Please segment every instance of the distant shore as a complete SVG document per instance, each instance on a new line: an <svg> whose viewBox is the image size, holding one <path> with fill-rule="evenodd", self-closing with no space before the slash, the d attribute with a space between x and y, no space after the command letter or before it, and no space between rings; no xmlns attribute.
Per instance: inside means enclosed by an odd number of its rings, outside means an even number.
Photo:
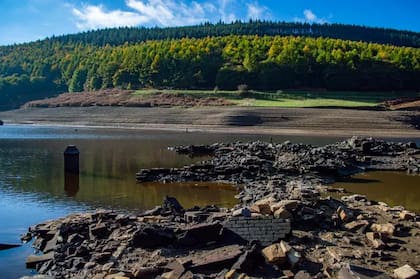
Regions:
<svg viewBox="0 0 420 279"><path fill-rule="evenodd" d="M21 124L54 125L78 127L98 127L109 128L165 130L214 132L231 133L268 134L330 136L341 136L345 137L355 135L381 137L409 137L420 138L420 130L416 129L414 121L420 117L420 113L413 111L382 111L330 108L274 108L232 107L154 108L112 107L103 107L96 106L88 107L31 108L0 112L0 119L6 124Z"/></svg>

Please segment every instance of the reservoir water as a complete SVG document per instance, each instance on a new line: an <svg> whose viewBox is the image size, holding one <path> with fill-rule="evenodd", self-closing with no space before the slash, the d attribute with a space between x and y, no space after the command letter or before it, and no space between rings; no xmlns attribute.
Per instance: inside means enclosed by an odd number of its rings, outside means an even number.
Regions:
<svg viewBox="0 0 420 279"><path fill-rule="evenodd" d="M261 140L280 142L287 140L318 145L336 142L339 138L318 137L254 135L206 133L193 132L189 133L181 132L55 127L20 125L0 126L0 243L18 243L20 235L26 232L28 227L37 223L66 215L70 213L104 208L127 212L138 212L159 205L166 195L176 197L185 208L200 205L215 204L221 207L230 207L236 203L234 196L237 192L231 185L200 183L176 184L159 184L155 183L137 184L135 180L135 174L140 168L163 167L179 167L202 159L180 155L168 150L168 146L222 142ZM24 268L25 257L33 252L29 244L21 247L9 250L0 251L0 278L18 278L33 272ZM63 169L63 150L70 144L76 145L80 151L80 174L79 181L66 180ZM409 190L395 187L395 180L385 177L378 189L389 188L384 194L390 197L399 197L393 193ZM403 183L413 184L409 191L414 191L419 198L420 187L413 187L420 181L418 177ZM407 204L415 204L414 208L418 207L418 199ZM395 201L395 203L404 205L405 199ZM392 187L387 186L387 181L392 181ZM407 141L413 139L401 139Z"/></svg>

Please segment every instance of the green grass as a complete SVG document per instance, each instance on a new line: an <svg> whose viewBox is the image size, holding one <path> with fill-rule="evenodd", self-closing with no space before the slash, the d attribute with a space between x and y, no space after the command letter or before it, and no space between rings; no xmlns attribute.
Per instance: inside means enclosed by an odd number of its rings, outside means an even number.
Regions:
<svg viewBox="0 0 420 279"><path fill-rule="evenodd" d="M174 90L166 89L162 90L152 89L143 89L135 92L134 95L138 96L157 93L157 92L175 94L189 95L203 97L214 97L225 98L240 106L276 107L365 107L376 106L380 104L385 100L403 97L419 97L420 93L414 92L405 93L385 92L338 92L312 91L308 90L302 91L282 91L272 92L250 91L245 96L241 96L238 91L190 90Z"/></svg>

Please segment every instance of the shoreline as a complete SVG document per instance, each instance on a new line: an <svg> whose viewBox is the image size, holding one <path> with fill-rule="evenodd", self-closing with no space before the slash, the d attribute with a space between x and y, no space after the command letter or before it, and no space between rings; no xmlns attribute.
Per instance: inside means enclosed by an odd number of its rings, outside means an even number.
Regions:
<svg viewBox="0 0 420 279"><path fill-rule="evenodd" d="M345 273L365 274L362 270L388 278L387 274L398 274L401 266L414 272L420 267L419 251L420 243L420 227L419 216L399 206L391 207L384 203L372 201L361 195L344 196L339 199L321 196L322 191L336 191L327 186L335 179L365 170L385 169L405 170L416 174L420 173L420 149L413 143L393 143L379 140L354 137L344 141L320 147L287 142L275 144L260 141L244 143L219 143L210 145L180 146L174 149L176 153L194 156L200 154L213 155L213 159L180 168L165 169L161 168L143 169L135 176L138 182L159 181L163 182L204 181L225 180L244 187L237 196L239 202L233 209L223 209L215 206L197 207L185 209L173 198L167 197L162 205L138 215L127 215L109 211L76 214L32 226L25 238L35 237L34 247L45 254L27 257L27 265L38 268L39 273L61 278L67 276L75 278L113 278L117 276L133 278L243 278L247 275L257 278L290 278L299 274L305 278L329 278Z"/></svg>
<svg viewBox="0 0 420 279"><path fill-rule="evenodd" d="M419 113L410 111L403 112L397 111L388 112L384 111L365 111L346 109L340 109L282 108L278 109L266 108L190 108L186 109L174 108L146 108L94 107L86 108L51 108L21 109L12 111L0 112L0 119L4 121L4 125L33 125L80 128L88 128L161 131L219 133L247 134L282 135L298 136L303 135L322 137L333 136L339 137L366 136L386 138L420 138L420 130L415 129L412 125L405 123L409 117L418 117Z"/></svg>

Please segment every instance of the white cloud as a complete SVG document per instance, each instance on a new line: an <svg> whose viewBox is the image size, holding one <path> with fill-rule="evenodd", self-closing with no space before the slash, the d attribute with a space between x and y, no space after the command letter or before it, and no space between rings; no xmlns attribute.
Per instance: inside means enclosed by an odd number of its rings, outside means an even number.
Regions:
<svg viewBox="0 0 420 279"><path fill-rule="evenodd" d="M250 2L246 0L237 1L231 0L223 0L198 2L194 1L180 0L126 0L125 3L128 11L118 10L107 11L102 5L86 5L79 8L71 7L73 15L76 17L77 27L82 30L108 27L145 25L146 26L171 26L192 25L207 22L215 22L221 20L224 22L231 22L238 19L260 18L264 16L269 16L269 9L264 6L260 6L257 1ZM240 16L241 8L244 16ZM247 18L245 18L245 11L247 14ZM247 6L247 11L243 10Z"/></svg>
<svg viewBox="0 0 420 279"><path fill-rule="evenodd" d="M269 9L265 6L261 6L256 2L254 3L248 3L247 6L248 9L247 16L250 19L260 19L270 17L269 13Z"/></svg>
<svg viewBox="0 0 420 279"><path fill-rule="evenodd" d="M212 8L211 5L204 5L193 2L189 5L182 1L168 0L150 0L146 1L134 0L127 0L126 2L127 6L131 8L141 15L147 18L148 23L164 26L187 25L196 24L206 20L206 10Z"/></svg>
<svg viewBox="0 0 420 279"><path fill-rule="evenodd" d="M304 15L306 20L310 22L312 22L316 20L317 18L317 17L311 10L307 9L305 10L304 11Z"/></svg>
<svg viewBox="0 0 420 279"><path fill-rule="evenodd" d="M220 0L218 1L219 7L218 12L219 10L220 18L218 18L224 22L232 22L236 20L237 18L237 17L234 12L229 12L229 7L232 3L234 1L230 0Z"/></svg>
<svg viewBox="0 0 420 279"><path fill-rule="evenodd" d="M327 20L323 18L319 18L313 11L309 9L305 9L303 12L304 18L296 17L295 16L294 21L299 22L317 23L321 24L329 22Z"/></svg>
<svg viewBox="0 0 420 279"><path fill-rule="evenodd" d="M85 5L82 9L72 8L73 14L78 18L77 27L80 29L94 29L108 27L129 26L133 26L138 25L147 21L147 18L137 13L130 12L118 10L110 11L108 12L101 6Z"/></svg>

